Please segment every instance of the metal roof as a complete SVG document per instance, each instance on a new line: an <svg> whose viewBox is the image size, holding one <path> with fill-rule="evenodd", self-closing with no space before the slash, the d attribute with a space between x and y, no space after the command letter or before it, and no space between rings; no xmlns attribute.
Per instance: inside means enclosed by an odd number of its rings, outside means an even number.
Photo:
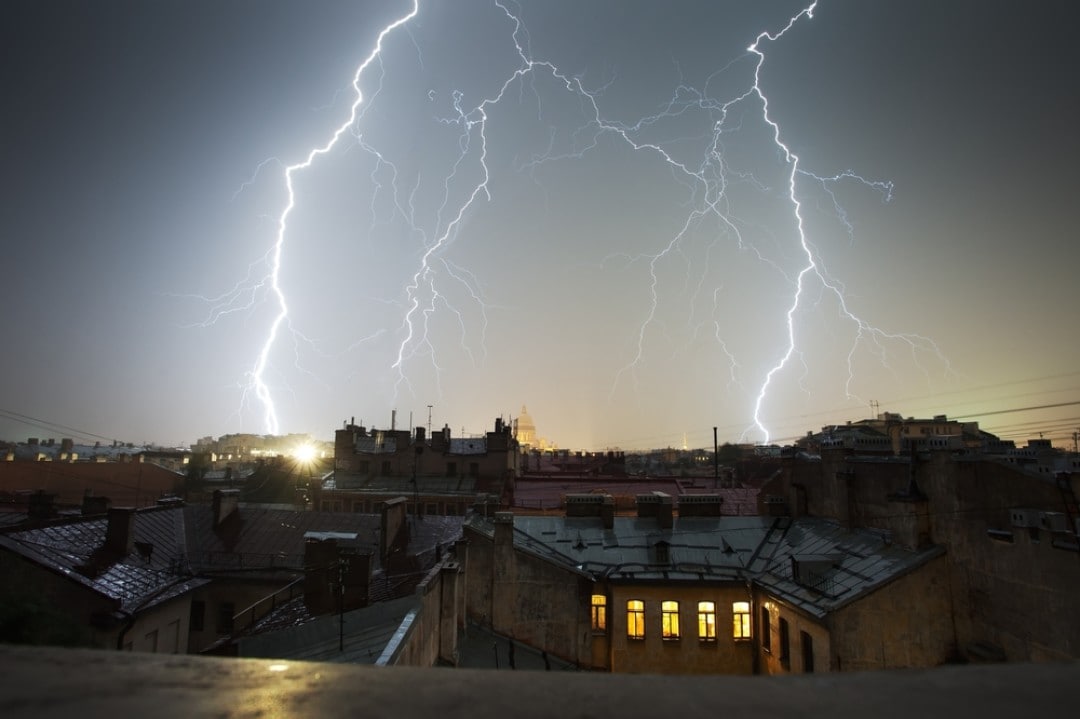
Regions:
<svg viewBox="0 0 1080 719"><path fill-rule="evenodd" d="M107 520L103 518L65 523L13 532L0 536L0 545L32 561L48 568L102 595L118 602L121 610L132 611L154 605L207 583L190 575L183 560L183 514L182 507L135 512L134 530L134 547L130 553L123 555L105 550Z"/></svg>
<svg viewBox="0 0 1080 719"><path fill-rule="evenodd" d="M883 532L843 529L835 521L808 517L796 519L761 517L674 517L671 529L661 529L656 518L614 517L612 529L604 529L600 517L514 516L514 543L520 550L551 561L596 580L619 581L751 581L784 600L820 617L945 553L941 546L914 552L891 544ZM493 537L493 521L476 515L467 522L472 529ZM805 573L801 578L792 572L801 561Z"/></svg>

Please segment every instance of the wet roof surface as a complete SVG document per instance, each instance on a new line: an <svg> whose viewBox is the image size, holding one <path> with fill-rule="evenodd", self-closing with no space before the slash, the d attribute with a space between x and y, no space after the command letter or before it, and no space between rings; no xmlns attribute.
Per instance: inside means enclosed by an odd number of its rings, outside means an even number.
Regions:
<svg viewBox="0 0 1080 719"><path fill-rule="evenodd" d="M721 517L674 517L671 529L662 529L655 518L614 517L612 529L605 529L599 517L514 516L514 544L520 549L599 580L620 581L751 581L820 617L916 568L945 552L940 546L915 552L891 544L883 533L866 530L845 530L834 521L817 518ZM482 517L472 517L468 526L493 537L494 523ZM795 575L796 564L804 569L800 576Z"/></svg>

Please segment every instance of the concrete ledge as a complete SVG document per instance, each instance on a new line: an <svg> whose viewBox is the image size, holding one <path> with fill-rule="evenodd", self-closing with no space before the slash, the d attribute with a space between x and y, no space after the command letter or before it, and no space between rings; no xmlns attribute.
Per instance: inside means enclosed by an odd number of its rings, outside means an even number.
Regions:
<svg viewBox="0 0 1080 719"><path fill-rule="evenodd" d="M131 716L172 717L387 717L496 719L544 717L723 716L770 717L821 716L842 719L978 716L982 718L1046 715L1075 706L1075 687L1080 686L1080 664L954 666L926 671L818 675L794 677L676 677L441 669L383 668L331 664L0 646L0 717L110 718Z"/></svg>

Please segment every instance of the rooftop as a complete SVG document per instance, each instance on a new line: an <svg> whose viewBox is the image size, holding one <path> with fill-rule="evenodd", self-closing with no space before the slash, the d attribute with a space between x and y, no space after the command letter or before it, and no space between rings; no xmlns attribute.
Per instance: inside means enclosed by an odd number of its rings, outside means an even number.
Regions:
<svg viewBox="0 0 1080 719"><path fill-rule="evenodd" d="M674 517L670 528L663 529L654 517L614 517L609 530L599 517L514 516L514 543L524 551L597 579L621 580L714 581L752 580L820 617L861 595L868 593L945 552L937 546L914 552L891 544L882 532L843 529L835 521L809 517L796 519L761 517ZM469 527L494 537L494 522L476 515L468 520ZM813 569L813 580L793 576L793 567L801 563Z"/></svg>

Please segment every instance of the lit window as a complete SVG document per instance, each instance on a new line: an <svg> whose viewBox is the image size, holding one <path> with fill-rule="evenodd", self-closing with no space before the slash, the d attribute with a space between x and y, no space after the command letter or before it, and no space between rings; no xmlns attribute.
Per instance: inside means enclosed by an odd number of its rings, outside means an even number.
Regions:
<svg viewBox="0 0 1080 719"><path fill-rule="evenodd" d="M716 618L714 602L708 601L703 601L698 603L698 637L700 641L716 641Z"/></svg>
<svg viewBox="0 0 1080 719"><path fill-rule="evenodd" d="M593 631L602 632L606 630L606 596L601 594L593 594L591 598L591 626Z"/></svg>
<svg viewBox="0 0 1080 719"><path fill-rule="evenodd" d="M662 638L665 640L677 640L680 638L679 617L679 603L675 601L663 601L661 606L662 614Z"/></svg>
<svg viewBox="0 0 1080 719"><path fill-rule="evenodd" d="M627 637L634 639L645 639L645 620L644 603L640 600L629 600L627 603Z"/></svg>
<svg viewBox="0 0 1080 719"><path fill-rule="evenodd" d="M751 635L750 626L750 611L748 602L735 602L732 604L733 618L733 638L740 640L750 639Z"/></svg>

